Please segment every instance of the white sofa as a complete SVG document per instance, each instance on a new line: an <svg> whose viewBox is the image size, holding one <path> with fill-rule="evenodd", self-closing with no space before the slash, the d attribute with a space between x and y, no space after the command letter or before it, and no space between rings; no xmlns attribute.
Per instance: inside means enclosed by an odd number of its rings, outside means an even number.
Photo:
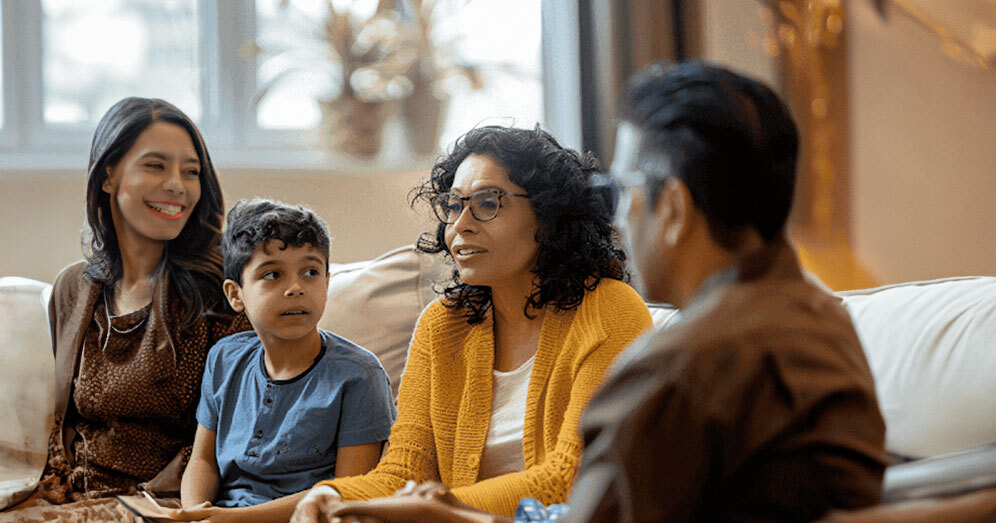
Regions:
<svg viewBox="0 0 996 523"><path fill-rule="evenodd" d="M924 458L996 441L996 277L967 277L901 284L871 289L837 293L851 314L871 366L887 428L887 450L900 457ZM446 279L451 269L437 258L402 247L371 261L332 265L327 307L319 326L346 336L377 354L391 377L395 392L402 373L411 333L420 311L435 298L433 286ZM19 278L0 278L0 376L0 391L20 390L15 383L38 385L51 377L43 369L52 362L43 304L48 285ZM24 471L37 470L37 455L16 468L7 466L16 456L2 454L25 443L11 436L24 437L25 430L12 431L0 424L0 495L0 507L5 481L25 481ZM668 306L651 306L656 326L664 325L676 312ZM5 397L0 404L0 419L17 419L16 406ZM33 429L50 420L39 414L33 419L19 421ZM34 400L36 405L52 399L46 396Z"/></svg>

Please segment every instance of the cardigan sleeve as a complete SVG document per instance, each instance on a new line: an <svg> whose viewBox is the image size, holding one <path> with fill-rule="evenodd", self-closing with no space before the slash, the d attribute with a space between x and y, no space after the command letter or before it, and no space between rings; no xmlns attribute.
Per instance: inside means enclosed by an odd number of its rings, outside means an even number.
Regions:
<svg viewBox="0 0 996 523"><path fill-rule="evenodd" d="M57 342L59 334L59 325L58 321L60 312L57 306L57 303L61 294L62 282L61 284L62 273L60 273L54 283L49 298L47 310L47 318L49 323L50 335L50 340L52 344L53 357L57 354L58 350Z"/></svg>
<svg viewBox="0 0 996 523"><path fill-rule="evenodd" d="M344 500L362 500L392 495L410 479L418 482L438 481L439 477L435 446L429 410L430 400L431 355L433 319L437 316L441 306L438 302L426 309L416 328L409 351L409 356L401 382L398 399L398 415L390 435L388 450L374 469L364 475L324 481L318 485L328 485L336 489Z"/></svg>
<svg viewBox="0 0 996 523"><path fill-rule="evenodd" d="M614 358L652 323L646 307L633 292L633 303L612 303L614 311L603 311L602 316L608 335L584 357L577 369L561 427L553 451L547 453L543 461L521 471L498 476L469 486L453 489L453 493L463 502L485 511L511 517L523 497L537 498L545 505L564 503L567 499L580 464L583 448L579 427L581 415L590 400L599 387Z"/></svg>

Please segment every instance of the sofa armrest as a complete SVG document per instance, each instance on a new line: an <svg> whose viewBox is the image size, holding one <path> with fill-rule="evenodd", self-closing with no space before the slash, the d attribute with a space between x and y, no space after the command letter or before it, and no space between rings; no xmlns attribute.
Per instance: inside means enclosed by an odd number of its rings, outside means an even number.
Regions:
<svg viewBox="0 0 996 523"><path fill-rule="evenodd" d="M889 503L900 501L936 497L945 497L996 486L996 442L967 448L963 450L892 466L886 470L883 488L883 502Z"/></svg>
<svg viewBox="0 0 996 523"><path fill-rule="evenodd" d="M50 284L17 277L0 277L0 399L0 481L0 509L18 502L32 492L46 465L49 435L53 427L52 409L55 399L54 359L50 340L46 298L51 288Z"/></svg>
<svg viewBox="0 0 996 523"><path fill-rule="evenodd" d="M822 523L917 523L935 521L942 521L948 523L974 523L984 521L990 522L996 520L996 487L949 497L922 499L885 504L852 511L833 511L818 521Z"/></svg>

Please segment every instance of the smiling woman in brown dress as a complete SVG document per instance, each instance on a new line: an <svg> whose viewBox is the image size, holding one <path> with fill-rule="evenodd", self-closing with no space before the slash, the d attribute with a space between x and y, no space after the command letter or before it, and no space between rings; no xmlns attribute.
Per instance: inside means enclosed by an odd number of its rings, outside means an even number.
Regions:
<svg viewBox="0 0 996 523"><path fill-rule="evenodd" d="M114 105L101 120L93 138L88 173L83 247L86 259L64 268L55 281L49 311L56 362L56 426L50 438L48 465L37 496L56 504L134 492L140 487L161 492L176 490L195 430L194 412L207 351L219 337L250 327L244 318L229 311L222 294L219 241L223 202L218 180L203 140L194 123L175 106L159 99L127 98Z"/></svg>

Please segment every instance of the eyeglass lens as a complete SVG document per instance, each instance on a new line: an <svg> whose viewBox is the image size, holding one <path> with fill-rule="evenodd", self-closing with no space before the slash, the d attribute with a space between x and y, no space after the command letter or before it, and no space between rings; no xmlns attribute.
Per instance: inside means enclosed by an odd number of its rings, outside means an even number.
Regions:
<svg viewBox="0 0 996 523"><path fill-rule="evenodd" d="M452 193L441 195L437 201L436 208L436 213L439 219L445 223L454 223L463 211L465 201L469 200L471 214L477 221L490 221L496 217L500 206L500 194L495 191L480 191L468 196L462 197Z"/></svg>

